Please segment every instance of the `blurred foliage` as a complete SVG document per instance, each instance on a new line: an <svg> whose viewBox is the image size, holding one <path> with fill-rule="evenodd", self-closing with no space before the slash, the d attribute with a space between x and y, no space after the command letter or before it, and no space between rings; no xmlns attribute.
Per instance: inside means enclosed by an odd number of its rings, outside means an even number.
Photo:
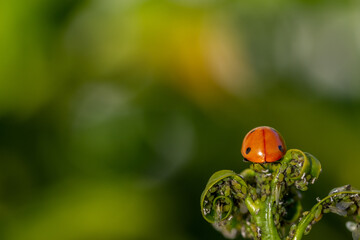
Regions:
<svg viewBox="0 0 360 240"><path fill-rule="evenodd" d="M210 175L218 169L233 169L238 172L247 167L240 154L241 141L248 130L259 125L268 125L280 130L290 148L298 148L314 154L322 163L324 171L317 184L305 196L305 208L313 205L316 196L325 196L332 187L348 184L360 187L358 152L360 141L360 74L358 66L360 55L360 4L356 1L299 0L295 1L173 0L98 0L58 1L33 0L29 1L0 1L0 143L0 238L8 239L222 239L202 218L199 208L200 194ZM341 219L327 215L307 239L350 239L351 235L345 228Z"/></svg>

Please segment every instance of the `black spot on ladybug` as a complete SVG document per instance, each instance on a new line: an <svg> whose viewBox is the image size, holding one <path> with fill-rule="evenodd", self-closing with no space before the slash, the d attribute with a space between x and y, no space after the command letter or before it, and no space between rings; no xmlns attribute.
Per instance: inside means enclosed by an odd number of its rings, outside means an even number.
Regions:
<svg viewBox="0 0 360 240"><path fill-rule="evenodd" d="M278 147L281 152L283 152L283 149L282 145L279 145Z"/></svg>
<svg viewBox="0 0 360 240"><path fill-rule="evenodd" d="M251 148L249 146L246 150L246 154L248 154L251 150Z"/></svg>

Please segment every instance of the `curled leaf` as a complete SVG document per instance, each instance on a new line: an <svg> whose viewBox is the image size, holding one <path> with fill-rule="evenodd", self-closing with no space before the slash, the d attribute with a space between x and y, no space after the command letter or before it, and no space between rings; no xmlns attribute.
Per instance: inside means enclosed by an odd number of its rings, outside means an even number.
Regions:
<svg viewBox="0 0 360 240"><path fill-rule="evenodd" d="M298 219L301 215L302 210L303 210L300 198L295 195L291 194L285 199L284 203L285 213L283 217L286 222L288 223L292 223L298 220Z"/></svg>
<svg viewBox="0 0 360 240"><path fill-rule="evenodd" d="M302 178L306 173L310 172L311 168L311 163L305 154L305 153L300 150L296 149L292 149L288 150L284 157L283 163L284 162L289 163L289 167L287 171L288 178L295 180L298 180Z"/></svg>
<svg viewBox="0 0 360 240"><path fill-rule="evenodd" d="M311 166L310 175L312 178L313 179L317 180L322 170L321 168L321 164L319 160L309 153L305 152L305 154L310 161L311 162ZM313 181L312 184L314 183Z"/></svg>
<svg viewBox="0 0 360 240"><path fill-rule="evenodd" d="M201 208L202 214L205 220L211 223L219 222L230 218L234 215L239 215L243 214L244 210L242 206L243 200L247 194L247 185L243 179L237 174L230 170L223 170L215 173L211 176L201 196Z"/></svg>
<svg viewBox="0 0 360 240"><path fill-rule="evenodd" d="M296 188L303 191L307 191L309 183L313 184L319 176L321 172L321 165L319 161L312 155L308 153L301 151L297 149L291 149L286 152L282 164L287 166L287 169L284 171L286 175L287 184L290 185L295 183Z"/></svg>

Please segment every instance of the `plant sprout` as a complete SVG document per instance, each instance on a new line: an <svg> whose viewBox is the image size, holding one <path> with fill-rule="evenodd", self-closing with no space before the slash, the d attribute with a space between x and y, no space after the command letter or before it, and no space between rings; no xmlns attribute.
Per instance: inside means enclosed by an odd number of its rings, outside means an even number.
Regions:
<svg viewBox="0 0 360 240"><path fill-rule="evenodd" d="M299 240L310 232L313 225L319 221L325 213L333 213L353 219L345 224L351 232L354 240L360 240L360 191L354 189L349 185L336 188L330 191L327 197L320 200L308 211L303 211L301 203L301 191L306 191L310 185L315 183L321 172L321 164L315 157L308 153L295 149L289 149L280 161L269 163L252 163L249 168L238 174L230 170L222 170L215 173L211 176L201 196L201 211L204 219L210 223L227 238L233 239L240 235L244 238L251 239L274 240Z"/></svg>

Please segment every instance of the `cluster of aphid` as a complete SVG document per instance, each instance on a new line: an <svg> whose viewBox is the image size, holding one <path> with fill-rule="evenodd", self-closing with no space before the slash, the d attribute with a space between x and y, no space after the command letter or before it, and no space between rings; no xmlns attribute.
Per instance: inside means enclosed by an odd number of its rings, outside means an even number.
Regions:
<svg viewBox="0 0 360 240"><path fill-rule="evenodd" d="M251 168L256 170L255 178L255 182L249 185L251 197L255 202L258 198L261 202L265 202L273 194L275 203L273 205L274 224L281 234L286 230L283 228L285 225L295 221L300 216L301 206L300 200L301 196L300 192L292 185L298 181L303 182L301 178L298 180L294 180L293 176L294 170L291 164L284 164L282 165L278 164L273 166L271 170L268 168L266 169L261 166L252 165ZM310 183L307 181L305 186ZM275 176L276 180L272 180Z"/></svg>
<svg viewBox="0 0 360 240"><path fill-rule="evenodd" d="M202 196L202 209L204 218L210 223L214 223L215 228L222 229L224 234L229 237L237 235L237 230L241 230L248 217L248 210L244 203L244 199L247 194L248 189L244 181L240 176L229 170L224 170L216 173L210 178L207 189ZM244 229L246 233L246 229Z"/></svg>
<svg viewBox="0 0 360 240"><path fill-rule="evenodd" d="M353 217L354 222L350 221L346 223L347 228L352 232L353 238L354 240L358 240L360 237L360 224L359 226L360 218L360 191L354 189L349 185L345 185L331 190L327 197L322 200L318 199L318 203L309 211L303 212L299 222L304 222L308 223L304 232L305 235L308 235L314 224L321 220L321 219L325 213L334 213L344 217ZM296 231L297 224L293 224L291 228L287 239L292 239Z"/></svg>
<svg viewBox="0 0 360 240"><path fill-rule="evenodd" d="M306 191L309 185L315 182L321 171L321 163L310 154L294 149L286 151L286 145L280 134L274 129L267 127L259 127L249 132L246 136L243 143L242 152L247 161L253 162L249 168L238 174L230 170L224 170L217 172L210 178L201 198L202 216L227 238L234 238L240 234L245 238L258 239L299 239L310 232L312 225L320 220L324 213L330 212L345 216L354 216L354 222L350 222L346 225L353 233L354 240L358 240L360 236L360 228L358 222L360 222L360 191L351 189L349 185L332 190L328 197L318 202L310 211L303 212L300 200L301 196L299 190ZM291 226L288 234L286 237L286 229ZM269 234L277 235L270 238Z"/></svg>
<svg viewBox="0 0 360 240"><path fill-rule="evenodd" d="M239 183L235 180L228 177L222 180L221 180L211 187L208 191L205 197L204 202L204 206L203 210L205 216L213 212L215 214L221 207L221 214L217 215L214 219L219 221L225 218L231 210L236 211L237 207L242 202L239 200L244 198L247 192L247 188ZM228 199L231 193L233 200L230 202ZM230 209L233 207L234 209ZM233 206L234 203L234 207Z"/></svg>

